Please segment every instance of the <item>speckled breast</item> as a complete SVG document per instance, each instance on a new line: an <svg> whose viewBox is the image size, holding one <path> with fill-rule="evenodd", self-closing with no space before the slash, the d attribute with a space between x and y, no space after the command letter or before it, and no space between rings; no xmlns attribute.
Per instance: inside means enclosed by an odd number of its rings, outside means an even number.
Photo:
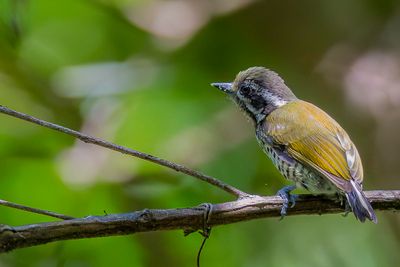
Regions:
<svg viewBox="0 0 400 267"><path fill-rule="evenodd" d="M272 161L275 166L284 177L289 180L295 182L297 187L300 187L315 193L333 193L337 192L336 186L331 182L327 179L313 170L305 166L290 156L285 152L275 148L266 143L260 138L257 135L257 139L263 150L268 156Z"/></svg>

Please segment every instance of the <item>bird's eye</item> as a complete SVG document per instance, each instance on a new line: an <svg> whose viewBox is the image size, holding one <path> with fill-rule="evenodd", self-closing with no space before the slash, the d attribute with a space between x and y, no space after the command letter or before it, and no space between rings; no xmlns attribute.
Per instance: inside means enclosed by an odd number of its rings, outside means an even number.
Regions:
<svg viewBox="0 0 400 267"><path fill-rule="evenodd" d="M243 95L248 95L250 92L251 88L249 86L245 85L243 86L242 86L240 90Z"/></svg>

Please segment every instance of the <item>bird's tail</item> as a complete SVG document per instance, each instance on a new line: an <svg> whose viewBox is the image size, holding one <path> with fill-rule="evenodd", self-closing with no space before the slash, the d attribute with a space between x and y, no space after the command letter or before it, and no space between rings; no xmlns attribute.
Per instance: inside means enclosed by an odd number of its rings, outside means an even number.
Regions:
<svg viewBox="0 0 400 267"><path fill-rule="evenodd" d="M377 219L374 211L371 205L362 190L360 184L353 180L350 181L351 186L351 190L348 192L346 192L346 196L349 204L355 216L359 221L364 222L366 218L375 223L377 223Z"/></svg>

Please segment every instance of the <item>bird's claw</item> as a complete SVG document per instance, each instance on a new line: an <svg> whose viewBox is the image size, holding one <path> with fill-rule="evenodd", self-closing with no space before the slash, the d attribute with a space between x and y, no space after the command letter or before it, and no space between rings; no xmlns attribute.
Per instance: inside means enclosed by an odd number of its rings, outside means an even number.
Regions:
<svg viewBox="0 0 400 267"><path fill-rule="evenodd" d="M298 195L294 194L289 194L289 202L291 203L290 208L293 208L295 205L298 198Z"/></svg>
<svg viewBox="0 0 400 267"><path fill-rule="evenodd" d="M287 215L287 211L289 207L292 208L295 206L298 195L291 194L289 193L297 187L295 186L286 186L278 191L277 194L279 196L283 199L283 203L280 214L281 214L281 216L280 220L281 220Z"/></svg>

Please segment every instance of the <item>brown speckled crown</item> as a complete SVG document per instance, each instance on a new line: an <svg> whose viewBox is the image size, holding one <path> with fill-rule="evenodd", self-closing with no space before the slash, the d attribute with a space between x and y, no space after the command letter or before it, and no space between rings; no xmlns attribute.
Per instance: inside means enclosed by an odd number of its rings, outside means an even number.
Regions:
<svg viewBox="0 0 400 267"><path fill-rule="evenodd" d="M285 84L284 80L275 72L270 70L263 67L251 67L243 71L239 72L234 81L232 89L235 91L237 91L242 83L247 80L252 80L259 84L261 87L265 88L273 94L282 99L288 101L297 99L293 93Z"/></svg>

